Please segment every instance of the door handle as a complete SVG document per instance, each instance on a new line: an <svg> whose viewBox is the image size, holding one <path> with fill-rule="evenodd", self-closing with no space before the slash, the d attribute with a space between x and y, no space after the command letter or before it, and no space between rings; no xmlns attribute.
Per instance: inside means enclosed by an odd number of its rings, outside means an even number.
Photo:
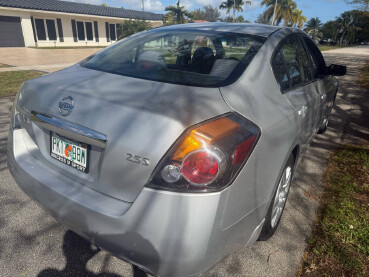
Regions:
<svg viewBox="0 0 369 277"><path fill-rule="evenodd" d="M308 106L305 105L301 106L298 110L298 112L297 110L299 116L305 117L307 111L307 107Z"/></svg>

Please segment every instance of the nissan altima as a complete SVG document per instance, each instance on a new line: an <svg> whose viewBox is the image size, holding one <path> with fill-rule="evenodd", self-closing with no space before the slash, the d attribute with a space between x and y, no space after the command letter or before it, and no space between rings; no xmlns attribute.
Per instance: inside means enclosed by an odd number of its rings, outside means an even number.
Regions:
<svg viewBox="0 0 369 277"><path fill-rule="evenodd" d="M68 68L24 83L15 99L8 142L8 160L9 168L20 188L46 211L67 227L92 243L135 265L152 274L162 276L189 276L201 274L226 256L259 240L266 240L274 234L281 219L295 170L301 156L306 150L315 134L326 130L339 83L333 75L345 75L346 67L337 65L327 66L321 53L310 37L298 29L252 24L200 23L157 28L128 37Z"/></svg>

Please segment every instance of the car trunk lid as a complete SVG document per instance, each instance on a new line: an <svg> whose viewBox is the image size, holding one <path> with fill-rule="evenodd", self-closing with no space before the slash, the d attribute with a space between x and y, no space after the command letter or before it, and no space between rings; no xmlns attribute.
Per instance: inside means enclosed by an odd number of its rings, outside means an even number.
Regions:
<svg viewBox="0 0 369 277"><path fill-rule="evenodd" d="M37 151L31 152L35 157L46 163L56 171L100 192L125 201L132 203L149 179L155 167L170 147L186 128L197 123L229 111L229 108L221 96L218 88L210 88L190 87L144 80L91 70L77 65L26 83L22 89L18 99L18 106L22 113L29 115L33 112L32 121L26 129L30 138L29 143L37 144ZM73 141L89 144L88 161L88 173L84 173L64 164L50 156L51 142L50 136L55 133ZM74 109L64 117L59 110L59 104L66 97L72 97ZM87 139L92 134L99 135L106 138L106 143L99 144ZM52 120L46 124L39 123L48 119Z"/></svg>

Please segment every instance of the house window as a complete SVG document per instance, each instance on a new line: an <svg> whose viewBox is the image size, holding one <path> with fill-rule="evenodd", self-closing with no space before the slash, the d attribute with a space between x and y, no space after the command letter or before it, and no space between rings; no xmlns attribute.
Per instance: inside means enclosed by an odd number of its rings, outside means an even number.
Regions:
<svg viewBox="0 0 369 277"><path fill-rule="evenodd" d="M39 19L35 19L36 31L38 41L56 41L57 39L57 33L55 25L55 20L53 19L41 19L37 18Z"/></svg>
<svg viewBox="0 0 369 277"><path fill-rule="evenodd" d="M116 26L117 30L117 41L119 38L122 34L121 24L117 24Z"/></svg>
<svg viewBox="0 0 369 277"><path fill-rule="evenodd" d="M56 30L55 26L55 22L54 20L46 19L46 24L48 32L48 36L49 40L57 40Z"/></svg>
<svg viewBox="0 0 369 277"><path fill-rule="evenodd" d="M35 19L35 23L37 32L37 36L38 40L46 40L46 34L44 20L42 19Z"/></svg>
<svg viewBox="0 0 369 277"><path fill-rule="evenodd" d="M115 41L116 39L116 24L110 24L110 37L111 41Z"/></svg>
<svg viewBox="0 0 369 277"><path fill-rule="evenodd" d="M85 22L77 21L77 26L78 40L81 41L93 41L94 37L93 32L93 27L92 22Z"/></svg>
<svg viewBox="0 0 369 277"><path fill-rule="evenodd" d="M78 38L79 40L83 40L84 42L85 38L85 35L84 22L77 21L77 26Z"/></svg>
<svg viewBox="0 0 369 277"><path fill-rule="evenodd" d="M86 30L86 32L87 40L92 41L93 39L93 31L92 22L85 22Z"/></svg>

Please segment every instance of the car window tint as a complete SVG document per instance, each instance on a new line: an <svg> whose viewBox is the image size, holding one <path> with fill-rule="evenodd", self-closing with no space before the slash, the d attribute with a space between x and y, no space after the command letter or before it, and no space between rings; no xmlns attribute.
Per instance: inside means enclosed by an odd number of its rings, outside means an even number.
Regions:
<svg viewBox="0 0 369 277"><path fill-rule="evenodd" d="M320 51L313 41L309 38L305 36L303 38L306 45L309 51L312 58L312 60L314 64L312 65L315 66L316 64L317 70L317 74L321 73L319 72L324 72L326 65L325 61ZM313 77L316 77L316 75L313 75Z"/></svg>
<svg viewBox="0 0 369 277"><path fill-rule="evenodd" d="M311 74L313 79L315 79L318 73L318 64L316 58L312 55L310 51L309 52L308 54L311 61L312 68L311 69Z"/></svg>
<svg viewBox="0 0 369 277"><path fill-rule="evenodd" d="M277 80L279 84L281 90L285 90L285 89L289 88L290 84L289 85L289 80L286 69L284 61L283 55L280 50L274 58L273 64L274 70L276 74Z"/></svg>
<svg viewBox="0 0 369 277"><path fill-rule="evenodd" d="M281 47L280 51L284 58L286 67L287 73L291 81L291 85L294 86L301 84L303 81L303 75L302 68L301 68L297 59L297 55L296 50L294 46L290 40L289 40Z"/></svg>
<svg viewBox="0 0 369 277"><path fill-rule="evenodd" d="M251 35L225 32L200 31L170 31L159 28L129 37L87 59L81 65L87 68L127 76L163 82L197 86L221 86L230 84L239 78L263 44L266 38Z"/></svg>
<svg viewBox="0 0 369 277"><path fill-rule="evenodd" d="M201 48L206 47L212 49L213 53L217 52L216 51L216 49L212 41L209 37L202 35L198 36L197 35L194 39L192 49L192 56L198 48Z"/></svg>
<svg viewBox="0 0 369 277"><path fill-rule="evenodd" d="M303 45L302 42L299 37L293 37L291 40L292 44L293 44L296 51L296 58L298 63L300 67L301 77L302 82L306 82L312 79L311 76L311 72L310 63L307 54Z"/></svg>
<svg viewBox="0 0 369 277"><path fill-rule="evenodd" d="M225 56L230 59L241 60L243 59L245 48L248 50L252 47L253 43L253 42L249 40L245 40L244 38L240 37L241 38L236 38L233 40L222 41L223 49L224 47Z"/></svg>

